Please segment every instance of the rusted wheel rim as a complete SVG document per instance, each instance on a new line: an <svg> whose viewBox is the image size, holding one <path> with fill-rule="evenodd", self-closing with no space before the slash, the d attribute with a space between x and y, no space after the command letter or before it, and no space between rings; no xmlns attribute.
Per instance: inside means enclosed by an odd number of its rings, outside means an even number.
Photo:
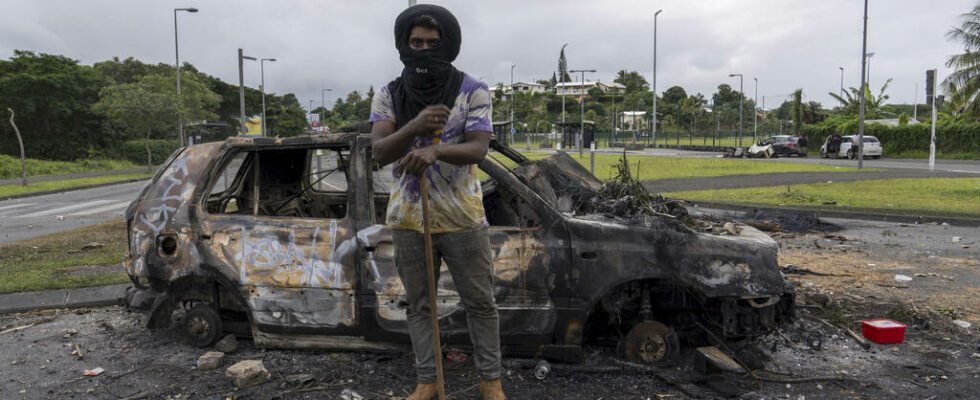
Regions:
<svg viewBox="0 0 980 400"><path fill-rule="evenodd" d="M670 328L660 322L652 321L647 321L639 324L632 328L627 336L625 350L626 356L628 360L636 362L653 363L659 362L664 360L670 350L671 345L668 336L671 332Z"/></svg>
<svg viewBox="0 0 980 400"><path fill-rule="evenodd" d="M198 338L203 338L209 335L210 325L206 319L202 317L191 317L187 322L187 330L189 334Z"/></svg>

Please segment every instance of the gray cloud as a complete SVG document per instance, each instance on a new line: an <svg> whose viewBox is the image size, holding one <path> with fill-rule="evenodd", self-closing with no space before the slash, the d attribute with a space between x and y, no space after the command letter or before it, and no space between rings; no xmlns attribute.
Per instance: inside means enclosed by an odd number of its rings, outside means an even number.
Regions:
<svg viewBox="0 0 980 400"><path fill-rule="evenodd" d="M727 76L732 72L745 73L745 94L753 95L753 77L759 78L759 96L767 95L767 106L778 105L792 89L803 88L806 99L834 105L826 92L837 92L840 81L838 66L845 67L845 86L859 86L862 2L854 0L659 1L500 1L435 1L454 11L462 24L464 43L456 67L491 84L510 81L510 66L516 63L515 80L549 79L556 67L559 49L564 42L570 68L595 68L598 72L586 78L611 81L619 69L635 70L652 79L653 11L664 9L658 20L658 91L678 84L691 93L710 95L721 82L737 87L738 81ZM195 6L201 13L179 15L181 59L229 82L237 82L236 49L241 46L249 56L277 58L279 62L266 64L266 87L273 93L295 92L303 105L320 102L320 88L333 88L327 104L348 92L385 84L402 69L393 44L392 22L407 2L402 0L338 1L95 1L77 2L43 0L27 2L7 2L0 18L0 57L10 57L14 48L66 55L88 64L117 56L132 56L146 62L174 63L172 8ZM940 78L949 73L942 66L947 56L961 49L945 40L944 34L974 3L969 0L932 1L871 1L868 46L875 54L871 61L871 85L876 89L888 78L894 79L889 92L894 103L911 102L927 68L940 68ZM247 63L245 84L256 87L260 81L258 64Z"/></svg>

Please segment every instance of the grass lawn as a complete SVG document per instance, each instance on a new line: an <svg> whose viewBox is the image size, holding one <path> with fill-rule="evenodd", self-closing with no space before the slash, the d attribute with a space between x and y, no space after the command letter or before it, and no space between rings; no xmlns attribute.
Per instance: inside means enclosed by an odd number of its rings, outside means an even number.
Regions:
<svg viewBox="0 0 980 400"><path fill-rule="evenodd" d="M639 170L638 179L643 180L718 176L788 172L832 172L855 171L857 168L821 165L774 162L746 159L666 157L651 156L627 155L632 171ZM596 154L596 177L605 180L611 178L615 173L615 165L622 156L618 154ZM587 151L581 158L575 153L568 153L588 170L591 163ZM553 153L535 152L523 153L528 159L538 159L546 157ZM509 167L515 166L505 157L496 153L489 154Z"/></svg>
<svg viewBox="0 0 980 400"><path fill-rule="evenodd" d="M718 202L792 206L809 208L854 210L881 213L967 217L980 218L980 178L938 178L934 179L899 179L796 185L790 186L713 190L665 193L666 196L685 199ZM836 205L823 205L833 200Z"/></svg>
<svg viewBox="0 0 980 400"><path fill-rule="evenodd" d="M135 179L147 178L153 175L151 172L142 172L143 173L122 174L91 177L57 181L46 181L30 183L26 186L16 184L0 186L0 197L43 191L63 189L81 186L112 182L120 182Z"/></svg>
<svg viewBox="0 0 980 400"><path fill-rule="evenodd" d="M79 287L124 283L129 281L120 264L127 250L126 225L123 219L116 219L65 232L57 233L11 243L0 245L0 282L0 293ZM104 244L101 248L84 251L80 249L90 242L98 242Z"/></svg>

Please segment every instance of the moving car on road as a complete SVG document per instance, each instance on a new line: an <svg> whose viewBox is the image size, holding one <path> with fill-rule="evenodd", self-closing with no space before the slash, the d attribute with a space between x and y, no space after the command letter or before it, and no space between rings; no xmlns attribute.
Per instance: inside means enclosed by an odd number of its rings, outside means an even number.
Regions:
<svg viewBox="0 0 980 400"><path fill-rule="evenodd" d="M820 158L841 158L845 157L849 159L857 159L858 151L857 135L850 135L844 136L837 154L828 153L829 142L826 139L820 150ZM876 159L881 157L882 153L882 144L876 136L863 135L864 147L864 156L867 158L872 158Z"/></svg>
<svg viewBox="0 0 980 400"><path fill-rule="evenodd" d="M182 317L184 331L191 343L205 347L219 338L227 327L242 327L259 347L297 348L388 349L395 343L408 343L404 290L396 272L392 233L384 224L392 168L374 168L368 135L334 134L280 138L233 138L179 149L168 159L126 211L130 249L123 265L137 289L129 295L129 307L147 312L148 328L168 327L175 312ZM493 141L495 151L477 166L489 177L481 186L494 256L495 296L499 307L501 339L506 352L570 361L581 359L583 342L619 343L630 360L661 363L677 353L680 339L753 337L771 331L792 316L794 295L777 262L778 244L766 234L746 225L725 234L706 233L686 226L680 216L657 216L641 225L601 214L576 213L576 199L592 199L604 185L564 152L535 161ZM468 343L466 317L450 275L443 264L438 287L439 318L448 343Z"/></svg>

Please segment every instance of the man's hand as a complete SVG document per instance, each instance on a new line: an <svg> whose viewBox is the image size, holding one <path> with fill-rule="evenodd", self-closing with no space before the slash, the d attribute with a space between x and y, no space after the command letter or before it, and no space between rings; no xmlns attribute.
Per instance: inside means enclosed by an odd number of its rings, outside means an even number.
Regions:
<svg viewBox="0 0 980 400"><path fill-rule="evenodd" d="M448 119L451 110L443 104L428 106L424 109L413 119L408 124L416 136L431 136L435 131L444 127Z"/></svg>
<svg viewBox="0 0 980 400"><path fill-rule="evenodd" d="M439 153L439 145L431 145L425 147L419 148L412 151L405 155L401 161L401 170L404 174L406 172L416 176L421 176L428 167L437 161Z"/></svg>

